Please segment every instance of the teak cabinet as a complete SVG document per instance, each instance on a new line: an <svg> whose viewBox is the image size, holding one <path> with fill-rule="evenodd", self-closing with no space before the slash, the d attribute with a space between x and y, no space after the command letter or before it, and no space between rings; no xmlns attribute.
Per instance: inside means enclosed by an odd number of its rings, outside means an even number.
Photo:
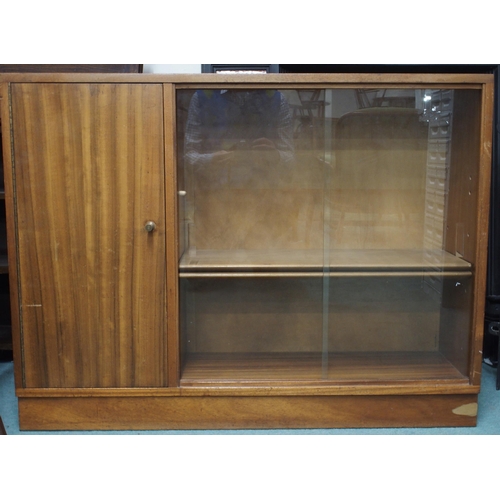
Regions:
<svg viewBox="0 0 500 500"><path fill-rule="evenodd" d="M475 426L480 379L486 266L493 95L492 75L38 75L0 76L15 372L21 429L159 429L379 427L406 426Z"/></svg>

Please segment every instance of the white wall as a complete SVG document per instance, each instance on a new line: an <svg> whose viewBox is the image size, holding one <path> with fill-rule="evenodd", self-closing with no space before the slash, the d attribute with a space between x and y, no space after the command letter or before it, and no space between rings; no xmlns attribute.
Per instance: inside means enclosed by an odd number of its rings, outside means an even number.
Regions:
<svg viewBox="0 0 500 500"><path fill-rule="evenodd" d="M143 64L143 73L161 73L165 74L178 73L201 73L201 64Z"/></svg>

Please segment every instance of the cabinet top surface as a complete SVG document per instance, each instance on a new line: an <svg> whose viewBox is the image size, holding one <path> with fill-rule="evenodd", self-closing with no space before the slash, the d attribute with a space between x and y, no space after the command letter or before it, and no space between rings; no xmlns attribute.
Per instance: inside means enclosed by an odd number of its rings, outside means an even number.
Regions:
<svg viewBox="0 0 500 500"><path fill-rule="evenodd" d="M350 73L334 74L330 73L310 74L294 74L290 73L278 74L122 74L96 73L92 74L56 73L6 73L0 75L0 82L67 83L155 83L192 84L198 85L203 84L361 84L433 84L454 85L494 83L494 75L490 74L380 74Z"/></svg>

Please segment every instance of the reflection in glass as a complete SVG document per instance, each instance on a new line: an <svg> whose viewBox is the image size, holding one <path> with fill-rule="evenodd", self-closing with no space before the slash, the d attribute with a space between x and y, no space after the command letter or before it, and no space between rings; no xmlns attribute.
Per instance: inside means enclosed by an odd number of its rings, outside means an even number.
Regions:
<svg viewBox="0 0 500 500"><path fill-rule="evenodd" d="M197 384L202 380L215 382L322 382L434 379L464 379L468 372L467 349L472 291L475 223L466 213L474 213L475 194L464 198L467 180L476 178L474 158L478 157L478 129L479 92L474 90L325 88L319 89L206 89L177 91L180 252L179 272L181 295L182 384Z"/></svg>

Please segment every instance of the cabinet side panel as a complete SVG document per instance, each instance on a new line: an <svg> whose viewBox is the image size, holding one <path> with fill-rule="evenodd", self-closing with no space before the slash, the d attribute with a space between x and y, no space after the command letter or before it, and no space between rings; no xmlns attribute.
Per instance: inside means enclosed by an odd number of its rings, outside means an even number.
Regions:
<svg viewBox="0 0 500 500"><path fill-rule="evenodd" d="M483 85L482 101L481 148L479 162L478 195L478 221L476 239L476 262L475 293L473 305L473 315L472 330L473 338L471 346L471 383L480 385L483 354L484 323L487 280L489 225L491 189L493 132L495 92L493 83Z"/></svg>
<svg viewBox="0 0 500 500"><path fill-rule="evenodd" d="M10 97L10 92L8 83L1 83L0 88L0 120L4 173L5 197L5 202L7 234L10 300L11 314L12 338L15 374L15 383L17 388L21 388L23 384L22 367L22 356L20 335L17 276L17 262L15 226L14 221L13 184L11 138L9 101Z"/></svg>
<svg viewBox="0 0 500 500"><path fill-rule="evenodd" d="M163 363L165 232L163 204L163 114L161 104L161 85L93 84L12 84L14 150L18 219L21 304L26 387L109 387L160 386L164 384ZM148 234L143 227L148 220L156 221L157 230Z"/></svg>
<svg viewBox="0 0 500 500"><path fill-rule="evenodd" d="M481 91L469 90L455 90L453 100L453 115L450 169L447 214L445 225L445 251L461 257L473 265L473 269L477 272L479 263L476 249L478 225L479 167L481 148ZM440 335L440 351L464 374L469 374L469 356L471 344L471 333L473 318L472 298L477 294L474 289L476 281L458 280L454 283L448 282L443 289Z"/></svg>

